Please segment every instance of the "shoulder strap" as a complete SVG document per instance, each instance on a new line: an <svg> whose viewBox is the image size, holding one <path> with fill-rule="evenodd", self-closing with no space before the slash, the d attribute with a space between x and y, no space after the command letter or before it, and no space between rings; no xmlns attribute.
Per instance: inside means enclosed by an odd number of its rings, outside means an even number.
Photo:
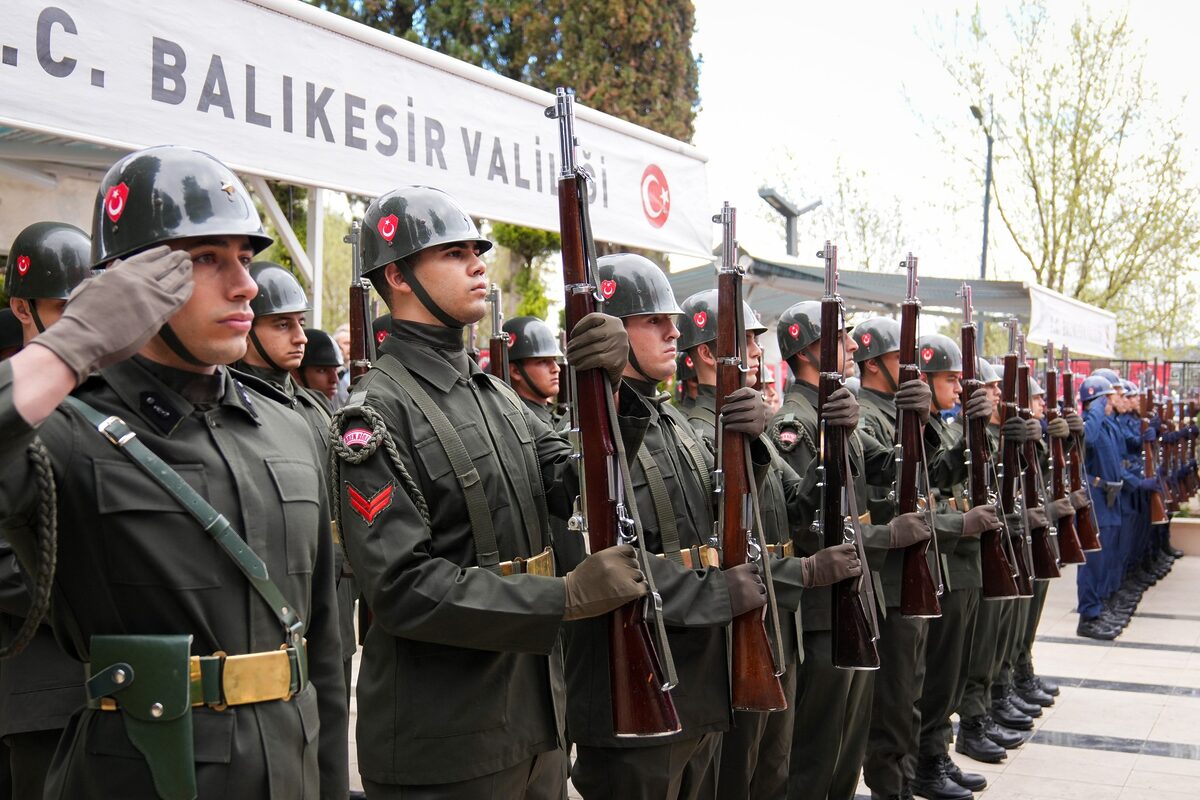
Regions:
<svg viewBox="0 0 1200 800"><path fill-rule="evenodd" d="M65 401L112 444L169 494L194 518L248 579L252 587L269 606L283 628L289 644L299 650L303 645L304 624L293 607L269 578L266 565L223 515L218 512L171 468L138 439L135 432L118 416L107 416L73 395Z"/></svg>
<svg viewBox="0 0 1200 800"><path fill-rule="evenodd" d="M395 380L411 398L429 422L446 454L464 495L479 566L498 574L500 561L497 540L492 522L492 517L481 479L461 438L448 418L400 361L385 355L374 363Z"/></svg>
<svg viewBox="0 0 1200 800"><path fill-rule="evenodd" d="M703 456L701 446L689 424L678 425L675 419L669 417L664 413L663 418L668 419L677 433L678 437L684 448L701 483L706 497L712 497L713 491L709 468Z"/></svg>
<svg viewBox="0 0 1200 800"><path fill-rule="evenodd" d="M638 458L646 477L659 526L660 538L664 556L682 565L681 545L673 505L660 470L654 459L643 445L638 451Z"/></svg>

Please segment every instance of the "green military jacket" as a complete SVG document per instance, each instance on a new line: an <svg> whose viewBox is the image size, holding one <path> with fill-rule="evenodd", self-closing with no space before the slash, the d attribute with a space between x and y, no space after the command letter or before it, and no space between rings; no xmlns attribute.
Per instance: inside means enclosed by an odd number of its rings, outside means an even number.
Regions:
<svg viewBox="0 0 1200 800"><path fill-rule="evenodd" d="M860 409L858 432L861 438L874 440L881 447L893 448L896 436L897 412L892 395L887 395L862 386L858 394ZM879 484L872 481L880 474L868 475L866 507L870 510L872 523L885 525L895 516L896 502L894 495L894 483ZM888 608L895 609L899 608L904 553L904 549L888 550L880 573L884 602Z"/></svg>
<svg viewBox="0 0 1200 800"><path fill-rule="evenodd" d="M337 622L328 502L317 449L300 418L219 368L214 377L168 369L137 357L103 370L76 390L75 395L104 413L122 417L141 440L230 521L265 564L273 581L305 622L310 685L292 699L212 710L192 709L197 778L200 797L245 798L344 798L347 785L347 710ZM0 479L2 525L27 572L34 571L36 478L24 449L38 436L50 453L58 497L58 554L51 620L61 645L79 661L88 661L91 637L100 634L191 634L193 655L240 654L278 650L284 638L275 616L232 561L178 504L78 414L62 405L35 430L23 421L13 405L11 365L0 363L0 456L7 467ZM155 793L140 753L128 742L120 713L80 708L68 726L48 783L48 795L76 798L153 797Z"/></svg>
<svg viewBox="0 0 1200 800"><path fill-rule="evenodd" d="M793 541L798 555L812 555L825 546L819 534L810 525L816 519L819 501L817 468L819 464L818 441L817 391L813 386L796 380L786 393L782 407L768 426L772 440L783 459L802 479L795 491L800 500L799 525L792 524ZM856 497L868 498L867 481L882 485L890 482L894 471L892 450L881 446L873 440L851 432L846 438ZM882 606L884 595L879 573L884 564L891 533L886 525L863 523L861 527L868 562L878 601ZM832 589L804 591L800 603L803 628L806 632L829 631ZM865 500L859 499L859 515L866 513Z"/></svg>
<svg viewBox="0 0 1200 800"><path fill-rule="evenodd" d="M927 425L925 435L927 458L930 464L930 482L937 495L935 522L944 578L947 590L968 590L982 588L982 575L979 537L963 537L963 515L969 504L964 438L961 425L948 423L936 413Z"/></svg>
<svg viewBox="0 0 1200 800"><path fill-rule="evenodd" d="M675 735L642 739L613 737L611 721L611 691L608 675L607 619L603 618L573 622L567 627L568 725L571 740L580 745L615 747L647 747L727 729L731 722L726 644L727 626L732 618L728 591L720 568L689 569L668 558L650 558L653 576L663 602L663 614L680 684L672 693L683 731ZM640 446L661 475L677 527L680 549L710 544L714 531L714 500L684 444L691 438L711 485L712 452L694 437L687 419L654 386L626 379L621 385L619 405L622 429L638 428L644 431ZM646 471L634 447L629 453L631 480L648 550L658 555L664 552L662 528ZM647 401L651 413L647 419L634 419L624 416L638 397Z"/></svg>
<svg viewBox="0 0 1200 800"><path fill-rule="evenodd" d="M769 544L791 542L793 526L801 524L803 509L798 493L800 478L764 436L761 441L770 454L770 465L759 485L759 502L764 538ZM785 660L789 663L796 663L801 629L799 606L803 590L799 557L793 556L788 558L774 557L770 565L779 608ZM687 413L693 428L711 450L716 453L715 386L699 385L697 397Z"/></svg>
<svg viewBox="0 0 1200 800"><path fill-rule="evenodd" d="M371 371L358 382L338 427L347 445L367 440L373 425L352 412L360 403L381 417L401 462L396 465L383 445L359 464L340 463L340 529L357 579L375 616L364 645L358 683L358 745L360 773L374 783L435 784L461 781L500 771L542 752L561 747L561 657L558 644L565 599L562 579L525 574L504 577L479 568L465 493L429 420L395 378L402 364L454 426L479 477L496 534L500 561L536 556L550 543L545 518L547 509L565 519L577 490L569 443L537 419L505 384L480 370L463 352L460 331L396 320Z"/></svg>
<svg viewBox="0 0 1200 800"><path fill-rule="evenodd" d="M531 413L547 426L553 429L558 429L561 420L555 412L555 406L552 404L542 403L521 397L520 400Z"/></svg>

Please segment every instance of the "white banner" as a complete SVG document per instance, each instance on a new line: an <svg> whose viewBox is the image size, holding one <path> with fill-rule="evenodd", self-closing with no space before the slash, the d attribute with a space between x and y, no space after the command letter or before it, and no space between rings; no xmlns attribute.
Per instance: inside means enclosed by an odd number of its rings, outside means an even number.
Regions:
<svg viewBox="0 0 1200 800"><path fill-rule="evenodd" d="M1117 324L1116 315L1037 285L1027 285L1030 297L1030 324L1026 339L1043 346L1050 340L1057 347L1067 345L1073 354L1112 358L1115 354Z"/></svg>
<svg viewBox="0 0 1200 800"><path fill-rule="evenodd" d="M129 3L122 0L4 0L0 14L0 123L130 150L157 144L184 144L212 153L238 170L282 180L372 196L405 184L430 184L450 192L475 216L557 231L556 177L559 158L557 122L543 116L552 96L293 0L194 0L190 2ZM578 105L579 160L594 176L591 210L594 233L599 239L666 252L710 256L713 237L703 156L690 146Z"/></svg>

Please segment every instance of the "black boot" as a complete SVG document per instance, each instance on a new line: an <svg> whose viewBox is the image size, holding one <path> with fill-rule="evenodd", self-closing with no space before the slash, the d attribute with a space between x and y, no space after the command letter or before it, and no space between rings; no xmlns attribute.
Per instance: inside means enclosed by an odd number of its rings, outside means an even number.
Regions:
<svg viewBox="0 0 1200 800"><path fill-rule="evenodd" d="M985 734L988 717L973 717L961 719L955 744L956 751L972 759L985 763L998 763L1006 758L1005 748L998 744ZM1017 739L1020 744L1020 735L1013 734Z"/></svg>
<svg viewBox="0 0 1200 800"><path fill-rule="evenodd" d="M1032 730L1034 726L1032 718L1016 709L1007 698L1009 686L999 687L993 686L993 698L991 708L991 717L1002 726L1015 730L1022 731ZM1001 690L998 694L997 689Z"/></svg>
<svg viewBox="0 0 1200 800"><path fill-rule="evenodd" d="M1021 746L1025 740L1019 732L1000 725L988 714L984 719L984 735L992 742L1006 750L1013 749Z"/></svg>
<svg viewBox="0 0 1200 800"><path fill-rule="evenodd" d="M1034 679L1044 692L1053 697L1057 697L1060 693L1060 689L1057 683L1046 678L1035 674Z"/></svg>
<svg viewBox="0 0 1200 800"><path fill-rule="evenodd" d="M1013 686L1009 685L1005 698L1017 711L1033 719L1038 718L1042 716L1042 707L1036 703L1028 702L1018 695Z"/></svg>
<svg viewBox="0 0 1200 800"><path fill-rule="evenodd" d="M1077 635L1083 637L1101 640L1110 641L1116 639L1121 632L1111 627L1099 617L1085 618L1081 617L1077 626Z"/></svg>
<svg viewBox="0 0 1200 800"><path fill-rule="evenodd" d="M973 796L971 791L956 783L948 777L940 757L921 756L917 763L912 788L914 794L932 800L970 800Z"/></svg>
<svg viewBox="0 0 1200 800"><path fill-rule="evenodd" d="M1026 666L1018 670L1014 683L1015 692L1024 702L1043 707L1048 707L1054 705L1054 698L1043 690L1033 673L1030 667Z"/></svg>
<svg viewBox="0 0 1200 800"><path fill-rule="evenodd" d="M947 777L959 785L974 792L983 791L987 786L987 780L983 775L976 773L964 773L947 753L940 757Z"/></svg>

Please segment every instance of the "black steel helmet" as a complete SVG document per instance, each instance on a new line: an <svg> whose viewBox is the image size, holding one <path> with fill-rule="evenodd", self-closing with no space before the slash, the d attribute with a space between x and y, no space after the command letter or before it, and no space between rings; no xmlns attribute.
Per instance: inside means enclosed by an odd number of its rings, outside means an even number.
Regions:
<svg viewBox="0 0 1200 800"><path fill-rule="evenodd" d="M338 367L342 366L341 352L337 344L329 334L319 329L306 328L304 332L308 340L306 345L301 367L320 366L331 366Z"/></svg>
<svg viewBox="0 0 1200 800"><path fill-rule="evenodd" d="M821 301L802 301L791 306L782 313L777 328L777 338L781 357L785 360L802 351L821 337Z"/></svg>
<svg viewBox="0 0 1200 800"><path fill-rule="evenodd" d="M259 215L247 190L235 173L214 157L190 148L178 146L158 146L135 152L120 159L108 171L101 182L93 212L91 262L97 268L116 258L130 255L158 244L185 237L243 235L248 237L255 252L265 249L273 240L265 234Z"/></svg>
<svg viewBox="0 0 1200 800"><path fill-rule="evenodd" d="M604 313L619 318L653 314L682 314L665 273L649 259L635 254L619 253L599 258L597 262L600 293L604 300Z"/></svg>
<svg viewBox="0 0 1200 800"><path fill-rule="evenodd" d="M676 362L677 366L675 378L679 382L695 379L697 378L694 362L691 355L685 351L681 351L677 356Z"/></svg>
<svg viewBox="0 0 1200 800"><path fill-rule="evenodd" d="M66 299L72 290L92 273L90 257L91 246L87 235L77 227L61 222L38 222L26 227L18 234L9 251L5 281L5 289L9 297L29 298Z"/></svg>
<svg viewBox="0 0 1200 800"><path fill-rule="evenodd" d="M860 363L898 350L900 345L900 323L891 317L874 317L856 325L852 334L858 348L853 355L855 362Z"/></svg>
<svg viewBox="0 0 1200 800"><path fill-rule="evenodd" d="M714 341L717 336L717 328L718 294L717 290L707 290L691 296L682 302L682 317L679 322L680 336L676 346L681 350L688 351L699 345ZM743 302L743 316L746 332L763 333L768 329L761 321L748 303Z"/></svg>
<svg viewBox="0 0 1200 800"><path fill-rule="evenodd" d="M474 241L481 253L491 249L493 244L482 237L473 220L451 196L438 189L425 186L409 186L393 190L373 200L364 214L359 245L364 275L433 246L461 241Z"/></svg>
<svg viewBox="0 0 1200 800"><path fill-rule="evenodd" d="M258 287L258 293L250 303L251 309L256 318L276 314L303 312L310 312L312 307L302 287L296 277L285 268L275 263L264 261L252 262L249 268L250 275Z"/></svg>
<svg viewBox="0 0 1200 800"><path fill-rule="evenodd" d="M930 334L919 337L917 345L918 350L917 363L919 371L923 373L952 372L962 372L962 356L960 347L953 339L942 334Z"/></svg>
<svg viewBox="0 0 1200 800"><path fill-rule="evenodd" d="M1002 375L995 365L992 364L982 357L977 357L976 362L976 378L980 383L987 384L998 383L1002 381Z"/></svg>
<svg viewBox="0 0 1200 800"><path fill-rule="evenodd" d="M541 319L531 316L524 316L506 320L502 330L508 334L508 356L511 361L532 358L550 357L559 358L563 356L557 338L551 328Z"/></svg>

